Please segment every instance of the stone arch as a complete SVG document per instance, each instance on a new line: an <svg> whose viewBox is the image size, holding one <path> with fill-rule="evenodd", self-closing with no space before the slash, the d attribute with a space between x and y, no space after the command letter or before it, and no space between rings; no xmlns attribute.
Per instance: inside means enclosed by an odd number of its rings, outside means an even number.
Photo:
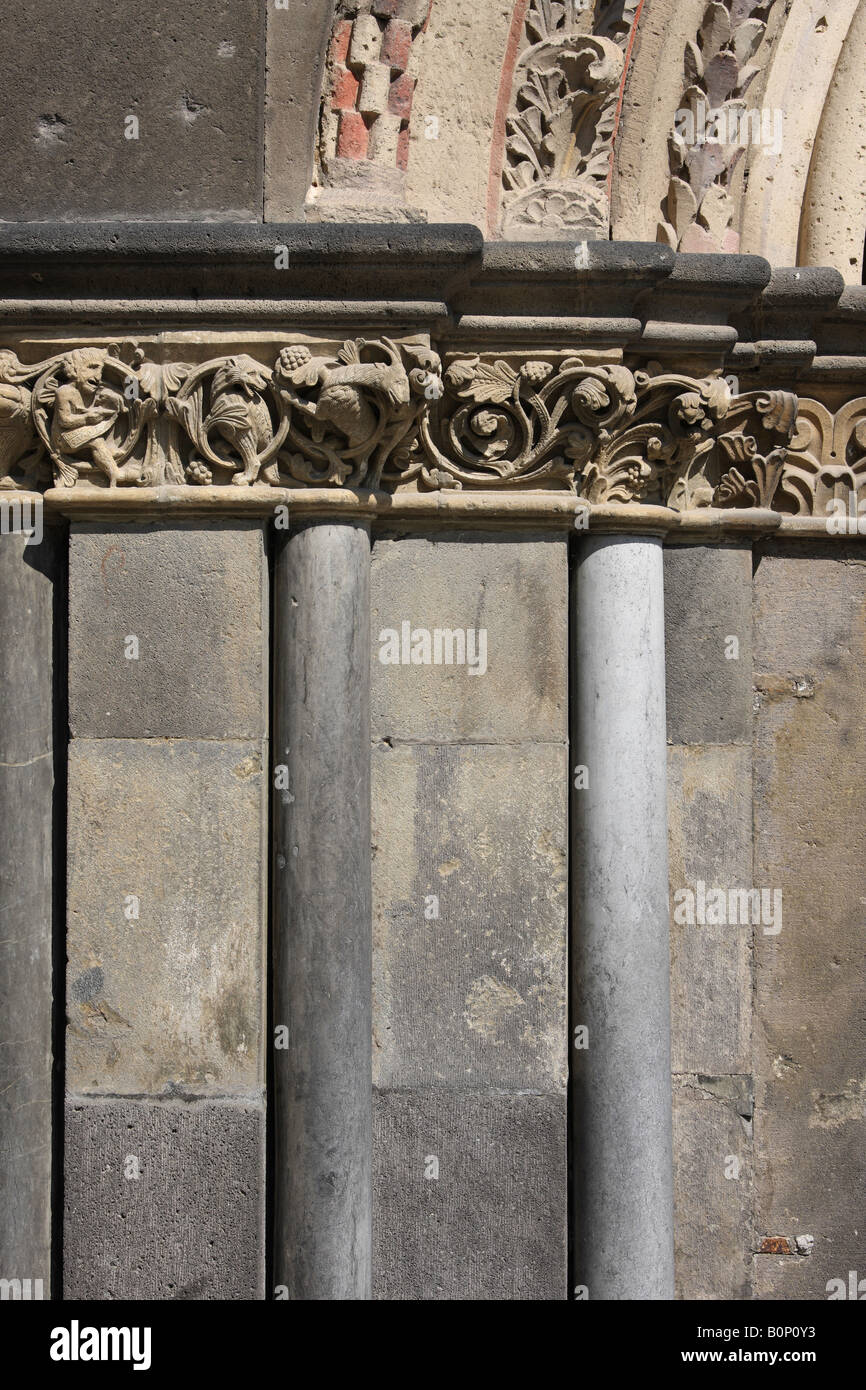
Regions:
<svg viewBox="0 0 866 1390"><path fill-rule="evenodd" d="M831 6L824 0L794 0L771 58L761 101L769 110L784 110L784 139L780 155L775 159L765 147L752 149L748 162L748 184L742 206L742 251L763 255L775 265L794 265L797 261L800 239L800 225L816 132L859 0L835 0Z"/></svg>
<svg viewBox="0 0 866 1390"><path fill-rule="evenodd" d="M860 284L863 280L866 227L866 66L866 0L860 0L837 63L818 126L800 225L798 264L834 265L850 284Z"/></svg>

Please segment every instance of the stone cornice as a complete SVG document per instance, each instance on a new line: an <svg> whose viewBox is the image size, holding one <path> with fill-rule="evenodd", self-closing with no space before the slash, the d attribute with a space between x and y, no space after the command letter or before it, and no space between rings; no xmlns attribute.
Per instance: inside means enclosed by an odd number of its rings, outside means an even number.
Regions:
<svg viewBox="0 0 866 1390"><path fill-rule="evenodd" d="M666 247L609 243L483 245L472 228L113 227L0 227L0 496L36 488L64 515L265 514L285 498L294 514L327 512L460 522L486 515L493 524L575 525L575 508L591 524L694 534L779 530L827 534L827 517L840 508L853 516L866 483L866 296L844 288L834 270L775 271L757 257L677 256ZM287 268L275 269L274 247L287 253Z"/></svg>

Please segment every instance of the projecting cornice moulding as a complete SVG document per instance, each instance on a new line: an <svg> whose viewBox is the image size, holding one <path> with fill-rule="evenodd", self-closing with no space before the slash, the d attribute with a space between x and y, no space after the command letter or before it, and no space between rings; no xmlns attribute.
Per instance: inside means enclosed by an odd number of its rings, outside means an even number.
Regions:
<svg viewBox="0 0 866 1390"><path fill-rule="evenodd" d="M482 245L473 229L150 227L1 229L0 249L0 495L38 491L51 509L78 516L262 514L286 501L297 515L338 514L471 523L617 526L720 534L783 529L824 535L835 507L855 514L866 489L865 301L831 270L778 271L755 257L677 256L666 247L607 243Z"/></svg>

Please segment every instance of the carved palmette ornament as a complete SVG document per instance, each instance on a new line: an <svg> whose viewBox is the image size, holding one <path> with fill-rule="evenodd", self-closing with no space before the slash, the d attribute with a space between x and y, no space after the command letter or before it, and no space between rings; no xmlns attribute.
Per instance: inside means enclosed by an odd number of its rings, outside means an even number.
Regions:
<svg viewBox="0 0 866 1390"><path fill-rule="evenodd" d="M54 361L37 379L32 391L32 415L36 430L53 464L56 485L72 488L81 478L113 488L120 484L146 485L150 480L145 470L146 438L158 409L158 401L143 395L135 371L104 348L75 348Z"/></svg>
<svg viewBox="0 0 866 1390"><path fill-rule="evenodd" d="M855 516L866 495L866 396L847 402L834 417L823 404L808 398L800 401L795 433L792 439L783 478L775 504L782 513L827 517L838 503Z"/></svg>
<svg viewBox="0 0 866 1390"><path fill-rule="evenodd" d="M378 487L391 454L415 431L427 401L441 390L438 356L425 346L405 345L399 348L388 338L347 340L334 358L315 356L305 343L282 348L273 371L245 355L210 361L189 372L178 392L165 403L168 414L182 425L196 449L186 467L187 482L204 484L226 480L244 487L260 481L275 484L307 483Z"/></svg>

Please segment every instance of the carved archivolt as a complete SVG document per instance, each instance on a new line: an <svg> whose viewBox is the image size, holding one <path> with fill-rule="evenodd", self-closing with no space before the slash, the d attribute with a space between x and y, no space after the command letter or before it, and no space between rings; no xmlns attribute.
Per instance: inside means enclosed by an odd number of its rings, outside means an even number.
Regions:
<svg viewBox="0 0 866 1390"><path fill-rule="evenodd" d="M732 225L736 206L729 185L750 141L764 139L767 113L749 109L749 90L762 68L757 61L772 0L710 0L695 40L687 43L684 58L684 90L669 144L671 176L658 239L685 251L737 251L740 240Z"/></svg>
<svg viewBox="0 0 866 1390"><path fill-rule="evenodd" d="M29 366L8 350L0 352L0 488L111 488L220 485L327 486L381 490L567 490L591 503L655 503L675 509L761 507L790 513L824 514L828 499L854 495L866 485L866 399L853 401L834 417L816 401L799 402L788 391L758 391L734 397L721 375L694 378L651 363L637 369L595 353L449 353L445 365L427 342L351 339L330 356L303 342L284 346L269 364L241 352L199 363L153 363L137 348L126 362L117 347L78 347Z"/></svg>

